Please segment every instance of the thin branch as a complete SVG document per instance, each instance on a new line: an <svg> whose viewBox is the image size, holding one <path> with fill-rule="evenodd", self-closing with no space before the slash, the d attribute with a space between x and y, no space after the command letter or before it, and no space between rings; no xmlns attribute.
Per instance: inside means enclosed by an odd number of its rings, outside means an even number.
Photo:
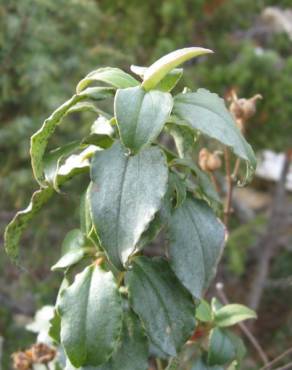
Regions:
<svg viewBox="0 0 292 370"><path fill-rule="evenodd" d="M285 365L281 367L279 367L273 370L287 370L292 369L292 362L290 362Z"/></svg>
<svg viewBox="0 0 292 370"><path fill-rule="evenodd" d="M253 346L257 352L259 356L263 362L265 366L267 366L269 362L268 358L266 354L258 341L244 323L240 322L238 325L241 330L242 331ZM225 304L229 304L229 301L227 297L224 292L224 286L222 283L218 283L217 285L216 283L216 289L219 297L222 301Z"/></svg>
<svg viewBox="0 0 292 370"><path fill-rule="evenodd" d="M231 171L230 160L230 154L228 148L225 147L224 150L225 168L226 174L227 194L224 210L224 223L227 228L230 214L231 213L232 197L233 184Z"/></svg>
<svg viewBox="0 0 292 370"><path fill-rule="evenodd" d="M270 368L274 365L280 361L285 357L291 354L292 354L292 347L288 349L271 361L266 365L261 368L260 370L266 370Z"/></svg>

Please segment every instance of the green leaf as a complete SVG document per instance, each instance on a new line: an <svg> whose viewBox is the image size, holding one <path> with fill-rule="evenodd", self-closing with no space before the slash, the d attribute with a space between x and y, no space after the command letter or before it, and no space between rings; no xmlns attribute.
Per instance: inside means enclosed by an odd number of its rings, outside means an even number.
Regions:
<svg viewBox="0 0 292 370"><path fill-rule="evenodd" d="M49 322L49 329L48 333L51 338L52 338L54 342L59 343L60 343L60 338L61 322L61 318L58 313L56 309L55 308L53 317Z"/></svg>
<svg viewBox="0 0 292 370"><path fill-rule="evenodd" d="M149 227L143 232L137 245L137 250L141 250L146 246L152 242L156 238L163 227L164 225L160 212L157 212L154 218L149 225Z"/></svg>
<svg viewBox="0 0 292 370"><path fill-rule="evenodd" d="M75 264L81 260L85 256L86 252L87 252L85 248L86 244L86 239L84 235L80 229L74 229L68 232L63 242L62 249L63 256L61 258L51 269L52 271L60 269L64 269L69 267Z"/></svg>
<svg viewBox="0 0 292 370"><path fill-rule="evenodd" d="M71 108L75 105L81 101L88 99L101 100L113 95L112 94L112 90L108 88L89 88L79 94L73 95L72 98L67 101L53 112L50 117L45 120L42 126L31 138L31 146L30 150L32 167L34 175L39 184L43 186L47 186L44 176L44 158L45 152L48 142L50 138L53 134L56 128L61 122L64 117L69 113Z"/></svg>
<svg viewBox="0 0 292 370"><path fill-rule="evenodd" d="M234 359L236 355L234 346L230 339L226 333L226 332L218 328L215 328L210 332L209 343L207 362L209 366L219 365L224 365L230 362Z"/></svg>
<svg viewBox="0 0 292 370"><path fill-rule="evenodd" d="M89 160L98 149L95 146L91 145L78 154L73 154L66 159L63 163L59 163L57 171L58 171L55 178L55 188L59 189L58 188L73 177L79 174L85 173L89 171Z"/></svg>
<svg viewBox="0 0 292 370"><path fill-rule="evenodd" d="M138 81L130 75L118 68L104 67L106 68L100 68L91 72L83 79L79 82L76 88L76 92L79 93L83 90L90 84L96 81L103 82L112 86L116 88L122 88L133 87L139 85Z"/></svg>
<svg viewBox="0 0 292 370"><path fill-rule="evenodd" d="M178 82L181 78L183 74L183 69L181 68L177 68L172 70L168 73L165 76L155 87L155 89L163 91L169 92L176 86ZM143 78L148 68L134 65L133 64L130 68L132 72Z"/></svg>
<svg viewBox="0 0 292 370"><path fill-rule="evenodd" d="M65 157L69 155L79 147L80 147L80 143L78 142L73 142L58 148L51 151L45 156L44 161L44 172L45 178L48 184L52 186L57 192L58 190L57 177L58 171L62 161Z"/></svg>
<svg viewBox="0 0 292 370"><path fill-rule="evenodd" d="M203 299L201 299L199 304L196 309L196 319L202 322L212 322L213 320L212 312L211 307L209 303Z"/></svg>
<svg viewBox="0 0 292 370"><path fill-rule="evenodd" d="M132 313L128 312L125 316L121 337L118 345L110 360L106 363L97 367L81 367L80 370L128 370L132 369L139 370L148 370L148 346L146 337L144 336L142 328L138 318ZM75 370L77 369L68 362L65 370Z"/></svg>
<svg viewBox="0 0 292 370"><path fill-rule="evenodd" d="M91 175L92 185L90 191L90 205L93 223L101 241L103 247L112 263L120 270L127 262L129 256L135 252L136 246L142 234L147 228L154 216L161 206L162 200L167 188L168 171L163 153L157 148L149 148L142 151L136 156L128 156L118 141L111 148L101 152L96 152L91 165Z"/></svg>
<svg viewBox="0 0 292 370"><path fill-rule="evenodd" d="M169 249L169 254L171 259L170 263L173 270L184 286L196 297L201 297L204 289L206 289L211 280L215 275L217 264L221 255L224 245L224 238L225 234L223 224L218 220L210 207L203 201L187 197L184 203L173 212L169 220L168 228L170 240Z"/></svg>
<svg viewBox="0 0 292 370"><path fill-rule="evenodd" d="M176 96L174 102L174 108L173 113L177 115L179 119L183 120L194 129L197 130L210 137L231 148L233 152L247 163L247 180L249 180L254 172L256 167L256 159L253 151L251 147L244 138L235 123L231 115L226 108L223 100L217 94L211 93L207 90L203 89L199 89L194 93L183 93Z"/></svg>
<svg viewBox="0 0 292 370"><path fill-rule="evenodd" d="M185 126L180 126L171 124L167 124L167 132L173 137L178 154L180 158L184 158L188 156L189 155L190 157L190 154L194 148L195 144L195 137L194 133L189 127Z"/></svg>
<svg viewBox="0 0 292 370"><path fill-rule="evenodd" d="M14 217L7 226L5 230L4 237L4 243L7 254L16 262L19 255L19 243L21 236L23 232L31 221L37 214L44 204L46 204L53 194L53 188L45 188L36 191L32 196L30 203L27 208L21 211L17 212Z"/></svg>
<svg viewBox="0 0 292 370"><path fill-rule="evenodd" d="M218 203L222 203L221 202L220 198L215 188L208 175L197 167L191 160L184 158L176 158L171 161L171 165L178 166L182 166L187 168L193 172L193 173L196 177L196 181L200 191L200 193L204 194L207 198L208 199L213 200Z"/></svg>
<svg viewBox="0 0 292 370"><path fill-rule="evenodd" d="M181 180L179 176L175 173L174 172L170 172L169 177L169 186L175 191L176 195L176 201L175 208L177 208L181 206L185 200L186 198L186 186L185 182Z"/></svg>
<svg viewBox="0 0 292 370"><path fill-rule="evenodd" d="M80 204L80 228L82 232L86 235L89 235L90 231L92 227L92 221L90 212L89 197L89 186L86 191L82 194Z"/></svg>
<svg viewBox="0 0 292 370"><path fill-rule="evenodd" d="M142 86L145 90L149 90L153 88L172 70L181 64L191 59L200 55L207 54L213 52L211 50L198 47L191 47L189 48L179 49L168 54L159 59L150 66L145 73L143 81Z"/></svg>
<svg viewBox="0 0 292 370"><path fill-rule="evenodd" d="M255 312L249 308L243 305L239 304L228 304L215 312L215 322L217 326L221 327L225 327L234 325L242 321L249 319L255 319L257 316Z"/></svg>
<svg viewBox="0 0 292 370"><path fill-rule="evenodd" d="M134 88L121 89L117 91L115 99L114 108L122 143L133 152L138 152L142 148L155 140L160 133L172 109L173 103L172 96L168 93L155 90L146 93L141 87L132 87Z"/></svg>
<svg viewBox="0 0 292 370"><path fill-rule="evenodd" d="M191 335L195 326L195 306L189 294L181 285L171 270L167 262L161 258L149 259L145 257L135 257L131 269L126 272L125 282L129 290L130 302L135 312L138 314L144 325L147 333L153 343L162 351L172 356L176 356L177 352Z"/></svg>
<svg viewBox="0 0 292 370"><path fill-rule="evenodd" d="M58 306L58 311L61 316L61 341L67 355L71 363L77 367L90 365L97 366L107 361L113 353L120 335L122 322L122 305L117 286L111 272L106 272L97 265L87 267L82 273L77 275L73 284L63 291L60 298Z"/></svg>
<svg viewBox="0 0 292 370"><path fill-rule="evenodd" d="M205 363L203 359L199 359L192 365L191 370L224 370L224 368L220 366L209 366Z"/></svg>
<svg viewBox="0 0 292 370"><path fill-rule="evenodd" d="M234 365L233 368L237 369L241 369L241 365L243 360L246 355L247 351L244 343L242 339L237 335L229 331L230 332L226 332L227 335L233 344L235 351L235 356L236 360L232 362L231 367L232 363Z"/></svg>

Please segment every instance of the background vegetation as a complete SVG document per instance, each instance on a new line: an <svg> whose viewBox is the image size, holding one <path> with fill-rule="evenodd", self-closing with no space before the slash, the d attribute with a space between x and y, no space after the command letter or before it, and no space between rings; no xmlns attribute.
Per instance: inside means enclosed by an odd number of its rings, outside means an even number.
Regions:
<svg viewBox="0 0 292 370"><path fill-rule="evenodd" d="M103 65L117 66L127 69L130 64L149 65L153 60L170 51L187 46L202 46L215 50L215 56L199 59L188 65L185 81L192 88L205 87L224 96L232 88L236 88L240 96L249 97L259 92L265 98L258 105L257 113L249 123L247 137L257 150L270 149L285 153L292 145L292 49L291 34L281 30L272 18L262 16L268 6L279 6L278 2L267 0L158 0L119 0L111 1L77 0L0 0L0 228L3 229L16 210L25 207L32 191L36 186L32 179L29 158L29 138L51 111L70 96L77 82L89 71ZM50 272L50 267L57 259L61 242L67 230L77 224L78 214L75 206L79 200L81 184L75 181L73 185L76 197L71 199L64 193L52 201L47 210L41 213L37 228L31 228L23 241L23 266L21 270L10 264L1 247L0 252L0 334L4 339L4 369L9 369L10 353L32 343L35 338L24 330L24 325L37 309L46 304L53 304L60 277ZM231 225L232 231L225 258L219 272L218 279L223 279L229 300L247 303L246 293L253 281L262 251L257 248L259 239L265 231L273 194L274 184L256 179L249 194L239 192L236 196L252 216L247 219L237 215ZM286 348L292 337L291 285L292 249L291 250L291 223L270 266L269 278L259 308L259 319L253 330L271 359ZM79 137L92 122L92 116L79 114L72 125L63 125L52 145ZM261 362L251 349L246 366L255 366ZM282 9L291 6L291 0L281 1ZM257 202L250 200L255 193Z"/></svg>

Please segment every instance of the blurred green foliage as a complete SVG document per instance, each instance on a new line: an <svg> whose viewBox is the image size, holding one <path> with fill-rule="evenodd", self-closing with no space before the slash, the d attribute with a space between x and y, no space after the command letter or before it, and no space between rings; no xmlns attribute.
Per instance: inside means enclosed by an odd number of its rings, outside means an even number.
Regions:
<svg viewBox="0 0 292 370"><path fill-rule="evenodd" d="M40 126L43 120L61 103L71 96L78 81L91 70L102 65L118 66L127 70L130 64L147 65L160 56L175 49L188 46L202 46L215 50L215 55L199 58L186 66L185 80L190 88L205 87L224 95L232 87L238 89L239 96L249 97L257 93L263 94L264 100L258 104L258 113L248 126L248 138L256 149L269 148L281 151L291 147L292 127L292 42L285 33L262 35L255 32L259 15L265 7L279 5L273 0L147 0L111 0L107 1L89 0L0 0L0 204L0 226L2 230L16 209L24 207L36 185L32 178L29 160L29 138ZM36 306L52 302L59 277L51 277L49 267L57 257L61 239L68 229L77 224L78 212L74 209L79 199L69 198L65 192L53 200L47 210L43 211L38 222L38 228L31 228L24 240L24 264L29 272L24 272L9 264L1 248L0 255L0 268L3 272L0 281L0 293L5 284L17 281L11 288L11 300L19 298L25 290L34 290ZM58 130L59 136L52 144L53 148L65 139L69 141L81 136L81 132L92 123L92 117L80 114ZM246 253L244 246L235 251L232 246L251 232L248 225L243 229L239 229L230 240L231 269L239 274L243 272ZM9 325L1 334L8 338L9 348L5 347L6 364L12 350L18 349L19 343L11 340L15 333L15 327ZM10 320L2 307L0 322L1 328ZM82 180L73 184L77 198L82 190ZM291 0L281 1L281 7L291 6ZM177 88L184 87L182 82ZM18 289L13 290L18 283Z"/></svg>

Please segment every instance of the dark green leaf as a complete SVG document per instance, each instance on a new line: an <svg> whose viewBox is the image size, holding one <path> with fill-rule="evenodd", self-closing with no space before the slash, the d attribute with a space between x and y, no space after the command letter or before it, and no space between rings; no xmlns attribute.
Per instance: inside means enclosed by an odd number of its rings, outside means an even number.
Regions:
<svg viewBox="0 0 292 370"><path fill-rule="evenodd" d="M101 241L102 245L113 264L120 269L125 265L130 255L134 253L138 242L142 234L146 229L161 205L162 199L166 191L167 185L168 171L163 153L157 148L149 148L142 151L137 156L129 156L118 142L109 149L95 154L91 166L91 174L92 184L90 192L90 202L93 222Z"/></svg>
<svg viewBox="0 0 292 370"><path fill-rule="evenodd" d="M137 317L133 313L129 312L125 316L122 333L121 336L120 341L111 359L106 363L97 367L81 367L80 370L132 370L148 370L148 346L146 337L144 336L142 327ZM66 370L77 370L68 361L67 363Z"/></svg>
<svg viewBox="0 0 292 370"><path fill-rule="evenodd" d="M144 75L142 86L147 91L156 87L161 80L172 70L181 64L194 57L212 52L211 50L198 47L191 47L189 48L179 49L168 54L159 59L150 66L147 70Z"/></svg>
<svg viewBox="0 0 292 370"><path fill-rule="evenodd" d="M224 246L224 238L225 234L223 225L216 217L212 210L206 202L188 197L182 205L174 211L169 220L169 234L170 238L169 253L171 260L171 267L182 283L195 297L201 297L204 289L206 289L210 281L214 276L218 262Z"/></svg>
<svg viewBox="0 0 292 370"><path fill-rule="evenodd" d="M235 123L231 115L225 107L224 100L220 98L215 94L204 89L200 89L193 93L186 93L180 94L175 97L174 108L174 114L175 114L193 128L231 148L236 155L247 162L247 179L250 179L255 170L256 164L256 159L253 151L251 147L246 141Z"/></svg>
<svg viewBox="0 0 292 370"><path fill-rule="evenodd" d="M207 361L210 366L219 365L224 365L232 361L235 357L235 349L233 344L227 334L222 330L218 328L214 328L210 334L209 341L208 354Z"/></svg>
<svg viewBox="0 0 292 370"><path fill-rule="evenodd" d="M155 90L146 93L141 87L132 87L134 88L121 89L117 91L115 99L115 114L120 132L121 140L125 146L134 152L138 152L142 148L155 140L160 133L172 109L173 102L171 94Z"/></svg>
<svg viewBox="0 0 292 370"><path fill-rule="evenodd" d="M184 181L175 173L171 172L169 175L169 186L173 188L176 194L176 201L175 208L180 207L185 200L186 198L186 185Z"/></svg>
<svg viewBox="0 0 292 370"><path fill-rule="evenodd" d="M224 370L224 368L220 366L209 366L201 359L199 359L192 365L191 370Z"/></svg>
<svg viewBox="0 0 292 370"><path fill-rule="evenodd" d="M234 325L242 321L249 319L255 319L257 316L255 312L249 308L243 305L239 304L229 304L219 309L215 312L215 322L217 326L221 327L225 327Z"/></svg>
<svg viewBox="0 0 292 370"><path fill-rule="evenodd" d="M191 335L195 326L195 306L190 296L187 292L181 285L171 270L167 262L161 258L153 259L152 260L145 257L136 257L133 261L132 267L126 274L126 284L129 290L131 305L142 321L145 327L147 334L155 345L164 352L174 357L182 346Z"/></svg>
<svg viewBox="0 0 292 370"><path fill-rule="evenodd" d="M61 317L61 342L70 361L76 367L91 365L97 366L105 362L109 359L113 352L119 339L122 322L122 305L117 286L111 272L106 272L96 265L88 267L81 273L76 276L74 283L62 292L60 298L58 306L58 311Z"/></svg>
<svg viewBox="0 0 292 370"><path fill-rule="evenodd" d="M172 90L176 85L181 78L183 74L183 69L181 68L177 68L172 70L156 85L155 89L168 92ZM130 68L132 72L143 78L148 68L134 65L133 64Z"/></svg>
<svg viewBox="0 0 292 370"><path fill-rule="evenodd" d="M5 230L4 236L4 240L5 248L7 253L12 259L16 261L18 257L19 253L19 243L22 233L27 227L30 222L43 206L45 204L46 204L53 194L53 188L42 188L44 189L37 190L32 196L30 203L27 208L21 211L17 212L15 216L7 226Z"/></svg>
<svg viewBox="0 0 292 370"><path fill-rule="evenodd" d="M122 88L133 87L139 85L139 82L135 78L118 68L106 67L104 68L100 68L91 72L83 79L79 82L76 88L76 92L79 93L87 87L90 83L97 81L106 83L117 88Z"/></svg>

